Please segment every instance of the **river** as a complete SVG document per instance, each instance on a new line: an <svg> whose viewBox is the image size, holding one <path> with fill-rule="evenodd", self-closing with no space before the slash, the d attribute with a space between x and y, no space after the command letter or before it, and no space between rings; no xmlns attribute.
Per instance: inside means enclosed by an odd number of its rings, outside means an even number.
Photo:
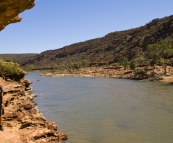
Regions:
<svg viewBox="0 0 173 143"><path fill-rule="evenodd" d="M48 120L56 122L58 126L58 131L63 131L68 135L69 139L65 143L173 143L173 85L154 82L146 82L132 80L108 78L96 78L74 77L41 77L39 73L30 73L24 77L34 83L32 85L34 94L38 94L38 97L34 99L38 105L39 109Z"/></svg>

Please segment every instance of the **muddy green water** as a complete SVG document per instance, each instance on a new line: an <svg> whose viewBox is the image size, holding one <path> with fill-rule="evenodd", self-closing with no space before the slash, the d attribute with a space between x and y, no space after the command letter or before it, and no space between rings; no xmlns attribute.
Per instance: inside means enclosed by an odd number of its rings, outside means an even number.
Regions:
<svg viewBox="0 0 173 143"><path fill-rule="evenodd" d="M145 82L130 80L107 78L93 78L71 77L43 77L39 76L39 73L30 73L25 77L33 82L32 86L34 88L33 93L40 95L34 100L38 105L40 110L49 121L53 121L57 123L59 131L65 132L69 138L65 143L173 143L173 85L153 82Z"/></svg>

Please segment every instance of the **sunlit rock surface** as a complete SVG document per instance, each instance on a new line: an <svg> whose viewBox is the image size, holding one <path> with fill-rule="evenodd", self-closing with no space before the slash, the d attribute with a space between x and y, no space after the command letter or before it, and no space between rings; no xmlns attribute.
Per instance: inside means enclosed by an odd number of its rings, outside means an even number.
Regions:
<svg viewBox="0 0 173 143"><path fill-rule="evenodd" d="M35 4L34 0L0 0L0 31L6 27L4 26L8 26L6 25L13 23L20 22L22 18L18 17L18 14L24 11L32 8Z"/></svg>
<svg viewBox="0 0 173 143"><path fill-rule="evenodd" d="M21 79L20 82L18 82L11 80L6 81L2 78L0 76L0 84L3 88L3 107L5 112L3 116L2 117L2 123L4 130L0 132L0 143L60 143L63 141L67 140L67 136L62 132L58 132L58 129L56 123L47 121L41 112L39 111L37 106L33 99L34 99L35 95L31 94L32 88L30 85L31 83L30 81Z"/></svg>

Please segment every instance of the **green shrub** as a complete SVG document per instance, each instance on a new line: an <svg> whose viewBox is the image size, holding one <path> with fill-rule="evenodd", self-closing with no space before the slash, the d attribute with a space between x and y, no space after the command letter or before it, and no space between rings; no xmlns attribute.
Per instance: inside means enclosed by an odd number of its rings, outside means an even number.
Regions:
<svg viewBox="0 0 173 143"><path fill-rule="evenodd" d="M23 70L19 67L19 64L10 62L4 62L4 61L0 59L0 72L1 76L4 75L4 76L9 75L18 75L23 74Z"/></svg>
<svg viewBox="0 0 173 143"><path fill-rule="evenodd" d="M9 58L7 58L6 57L5 62L13 62L13 60Z"/></svg>
<svg viewBox="0 0 173 143"><path fill-rule="evenodd" d="M147 78L148 77L147 72L147 70L135 70L135 76L139 78Z"/></svg>
<svg viewBox="0 0 173 143"><path fill-rule="evenodd" d="M162 66L164 63L164 59L163 58L159 59L158 64L158 65Z"/></svg>
<svg viewBox="0 0 173 143"><path fill-rule="evenodd" d="M81 66L77 63L75 63L73 64L74 68L78 70L80 67Z"/></svg>
<svg viewBox="0 0 173 143"><path fill-rule="evenodd" d="M83 60L82 63L82 67L88 67L90 63L91 62L87 60Z"/></svg>
<svg viewBox="0 0 173 143"><path fill-rule="evenodd" d="M135 70L138 65L138 62L136 60L132 60L130 63L130 69Z"/></svg>
<svg viewBox="0 0 173 143"><path fill-rule="evenodd" d="M129 65L128 59L125 57L121 57L123 58L119 58L121 59L117 62L125 68L123 69L127 69Z"/></svg>
<svg viewBox="0 0 173 143"><path fill-rule="evenodd" d="M71 63L69 66L69 68L76 69L76 70L80 69L81 65L79 63L73 62L75 63Z"/></svg>
<svg viewBox="0 0 173 143"><path fill-rule="evenodd" d="M143 64L145 62L145 58L143 57L139 57L135 60L140 64Z"/></svg>

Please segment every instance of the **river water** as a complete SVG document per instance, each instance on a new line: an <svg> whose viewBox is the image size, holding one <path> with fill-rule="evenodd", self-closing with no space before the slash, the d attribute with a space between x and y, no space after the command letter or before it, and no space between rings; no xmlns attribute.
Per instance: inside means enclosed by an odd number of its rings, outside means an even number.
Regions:
<svg viewBox="0 0 173 143"><path fill-rule="evenodd" d="M173 143L173 85L154 82L144 82L131 80L108 78L95 78L73 77L42 77L37 73L29 73L25 78L33 82L33 93L40 95L35 100L40 110L48 120L56 122L58 126L58 130L66 133L69 138L65 143Z"/></svg>

